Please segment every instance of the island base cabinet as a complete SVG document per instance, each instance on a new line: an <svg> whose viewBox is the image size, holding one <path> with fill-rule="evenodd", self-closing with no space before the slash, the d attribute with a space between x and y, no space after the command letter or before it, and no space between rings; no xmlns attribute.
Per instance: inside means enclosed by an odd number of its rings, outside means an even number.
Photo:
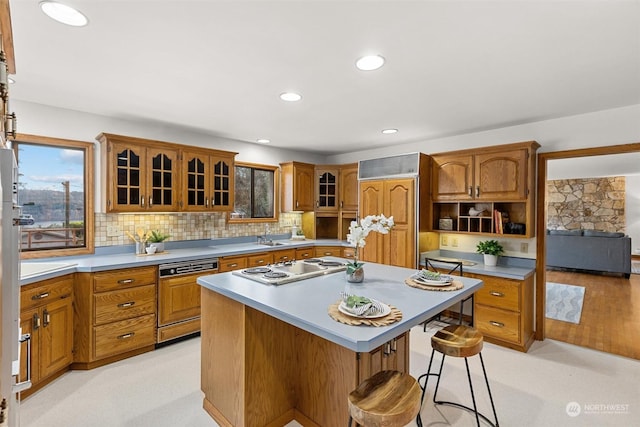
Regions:
<svg viewBox="0 0 640 427"><path fill-rule="evenodd" d="M394 369L407 372L409 355L409 331L369 353L358 353L300 329L203 287L202 292L201 385L204 396L203 407L220 426L283 426L294 419L306 426L329 426L348 425L348 410L347 395L363 380L383 369Z"/></svg>

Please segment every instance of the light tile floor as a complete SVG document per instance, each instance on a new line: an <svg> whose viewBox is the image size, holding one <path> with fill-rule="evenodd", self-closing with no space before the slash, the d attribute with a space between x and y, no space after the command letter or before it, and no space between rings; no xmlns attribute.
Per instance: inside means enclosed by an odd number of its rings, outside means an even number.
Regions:
<svg viewBox="0 0 640 427"><path fill-rule="evenodd" d="M501 425L525 427L574 426L627 426L640 425L640 362L551 340L535 343L527 354L485 343L483 353ZM142 355L89 371L72 371L24 401L21 407L21 427L214 427L218 425L202 410L202 394L199 388L200 354L200 338L195 338ZM448 407L434 407L428 399L421 410L425 426L475 426L475 419L465 411ZM463 361L448 357L439 397L450 399L469 397ZM420 325L411 331L411 374L417 377L425 371L430 353L429 333L424 333ZM470 360L473 378L481 385L480 368L476 357ZM480 386L478 392L481 410L489 414L488 400ZM573 401L581 412L568 414L567 409ZM429 399L435 385L434 380L429 387ZM288 427L299 426L294 421Z"/></svg>

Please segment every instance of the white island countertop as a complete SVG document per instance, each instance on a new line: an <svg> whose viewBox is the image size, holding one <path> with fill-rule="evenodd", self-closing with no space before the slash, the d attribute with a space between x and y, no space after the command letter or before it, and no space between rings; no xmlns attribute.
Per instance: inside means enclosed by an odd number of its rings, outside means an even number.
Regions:
<svg viewBox="0 0 640 427"><path fill-rule="evenodd" d="M404 279L417 272L416 270L366 262L364 283L358 284L348 284L344 271L277 286L267 285L227 273L208 275L197 278L197 282L203 287L318 336L356 352L369 352L434 316L454 304L474 293L482 287L482 280L463 277L456 279L463 282L464 287L457 291L435 291L416 289L405 284ZM334 320L328 315L328 306L340 300L340 293L346 289L353 294L373 298L398 308L403 314L402 320L383 327L345 325Z"/></svg>

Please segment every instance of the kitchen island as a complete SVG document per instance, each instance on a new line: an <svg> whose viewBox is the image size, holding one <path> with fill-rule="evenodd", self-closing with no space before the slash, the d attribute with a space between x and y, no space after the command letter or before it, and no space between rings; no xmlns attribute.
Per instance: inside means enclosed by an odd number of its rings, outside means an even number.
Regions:
<svg viewBox="0 0 640 427"><path fill-rule="evenodd" d="M382 327L354 326L337 322L327 313L330 306L338 301L347 284L344 273L329 274L279 286L266 285L228 273L200 276L202 313L201 326L202 331L201 386L204 396L204 409L222 426L282 426L294 419L304 426L329 426L346 425L348 421L347 395L359 382L381 369L395 369L407 372L409 364L409 332L411 328L474 293L483 285L481 280L460 277L464 285L461 290L445 292L422 290L407 286L404 282L415 270L371 263L367 263L364 283L347 285L351 293L377 299L402 311L402 320Z"/></svg>

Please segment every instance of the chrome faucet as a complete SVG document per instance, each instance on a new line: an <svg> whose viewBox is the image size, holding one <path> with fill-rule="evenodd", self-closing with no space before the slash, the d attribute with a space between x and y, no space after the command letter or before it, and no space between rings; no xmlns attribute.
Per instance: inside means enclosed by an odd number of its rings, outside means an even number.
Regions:
<svg viewBox="0 0 640 427"><path fill-rule="evenodd" d="M270 233L270 228L268 224L265 224L265 231L264 235L265 241L269 243L271 242Z"/></svg>

